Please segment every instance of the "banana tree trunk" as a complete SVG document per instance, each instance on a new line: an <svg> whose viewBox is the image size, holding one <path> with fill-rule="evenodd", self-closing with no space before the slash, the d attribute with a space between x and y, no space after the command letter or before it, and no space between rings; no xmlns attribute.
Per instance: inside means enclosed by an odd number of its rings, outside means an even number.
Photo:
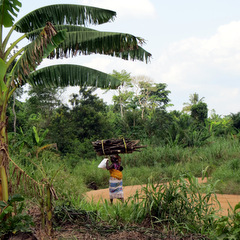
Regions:
<svg viewBox="0 0 240 240"><path fill-rule="evenodd" d="M52 198L51 189L50 191L51 186L48 183L47 186L47 191L46 208L47 215L46 222L47 232L48 236L52 237L53 235L53 225L52 227L53 213Z"/></svg>
<svg viewBox="0 0 240 240"><path fill-rule="evenodd" d="M6 104L2 104L4 105L0 106L0 190L1 188L0 195L0 199L4 200L2 201L7 201L8 199L9 188L8 187L9 165L8 152L7 127Z"/></svg>

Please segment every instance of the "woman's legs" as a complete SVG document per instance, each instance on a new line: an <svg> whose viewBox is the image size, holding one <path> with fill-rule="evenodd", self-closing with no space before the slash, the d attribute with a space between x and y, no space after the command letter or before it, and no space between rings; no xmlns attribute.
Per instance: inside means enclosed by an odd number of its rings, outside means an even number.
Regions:
<svg viewBox="0 0 240 240"><path fill-rule="evenodd" d="M117 198L123 203L124 203L124 198ZM113 199L110 199L110 203L113 204Z"/></svg>
<svg viewBox="0 0 240 240"><path fill-rule="evenodd" d="M119 199L122 203L124 202L123 189L122 184L122 180L119 180L115 178L111 177L110 176L109 183L109 189L110 201L111 205L113 203L113 199Z"/></svg>

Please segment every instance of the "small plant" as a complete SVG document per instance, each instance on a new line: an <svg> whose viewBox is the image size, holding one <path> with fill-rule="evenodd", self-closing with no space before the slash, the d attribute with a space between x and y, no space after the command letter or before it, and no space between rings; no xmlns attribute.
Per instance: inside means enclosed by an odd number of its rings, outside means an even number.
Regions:
<svg viewBox="0 0 240 240"><path fill-rule="evenodd" d="M217 236L217 238L215 239L230 240L240 239L240 201L234 208L234 210L230 205L231 210L228 212L228 216L223 216L219 219L216 222L216 232L214 232L214 236Z"/></svg>
<svg viewBox="0 0 240 240"><path fill-rule="evenodd" d="M0 201L0 237L4 236L4 235L12 233L15 234L18 232L31 232L31 228L34 224L33 225L32 217L23 212L24 206L24 202L23 204L24 198L20 195L16 194L9 198L7 202L4 201Z"/></svg>
<svg viewBox="0 0 240 240"><path fill-rule="evenodd" d="M207 141L211 136L207 129L202 127L203 128L197 128L193 126L193 129L188 129L184 131L184 137L182 141L183 148L184 147L198 147L202 146L207 143Z"/></svg>

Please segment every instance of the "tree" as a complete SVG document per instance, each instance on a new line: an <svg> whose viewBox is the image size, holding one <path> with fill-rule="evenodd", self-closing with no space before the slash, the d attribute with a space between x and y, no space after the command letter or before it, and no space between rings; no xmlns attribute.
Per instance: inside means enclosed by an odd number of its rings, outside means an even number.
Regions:
<svg viewBox="0 0 240 240"><path fill-rule="evenodd" d="M191 112L191 110L192 106L197 104L201 102L203 102L204 98L203 96L200 100L199 97L200 96L196 93L193 94L191 94L189 98L189 102L191 103L184 103L182 104L186 106L184 107L183 107L182 111L185 112Z"/></svg>
<svg viewBox="0 0 240 240"><path fill-rule="evenodd" d="M233 127L237 129L238 131L240 128L240 112L236 113L231 113L231 115L230 116L233 122Z"/></svg>
<svg viewBox="0 0 240 240"><path fill-rule="evenodd" d="M166 90L167 85L163 83L158 83L160 84L153 83L151 79L149 77L145 76L138 76L133 78L134 86L136 90L136 94L135 94L138 100L139 104L140 107L142 111L142 115L141 116L143 120L144 118L144 111L148 111L149 115L152 115L156 108L157 109L164 109L168 106L170 106L169 104L170 100L168 97L169 93L172 93L168 90Z"/></svg>
<svg viewBox="0 0 240 240"><path fill-rule="evenodd" d="M27 83L34 86L62 87L66 86L87 85L105 88L116 88L119 84L118 80L101 72L88 68L75 65L54 65L36 70L41 63L43 59L47 57L53 59L74 56L83 54L87 55L92 53L96 53L119 57L126 60L130 59L135 60L148 61L150 54L143 49L140 45L144 43L144 40L129 34L105 32L98 31L84 27L88 24L101 24L115 19L116 13L112 11L103 9L79 5L63 4L51 5L34 10L17 21L16 22L17 14L22 6L20 0L0 0L0 166L1 182L3 189L2 199L8 201L8 191L5 171L8 172L8 164L7 119L6 112L8 105L8 101L16 89ZM10 44L10 38L15 31L23 34ZM15 47L25 39L30 40L24 46L19 49ZM6 32L6 37L2 34Z"/></svg>
<svg viewBox="0 0 240 240"><path fill-rule="evenodd" d="M121 83L118 88L118 95L115 95L114 94L113 99L114 104L120 107L121 118L125 117L124 116L124 109L129 102L129 101L133 96L133 92L127 90L132 87L133 87L131 81L132 80L129 72L128 74L125 69L120 72L115 71L117 70L113 70L112 76L113 76L120 80Z"/></svg>
<svg viewBox="0 0 240 240"><path fill-rule="evenodd" d="M24 104L24 112L27 119L27 123L30 123L25 126L25 130L27 131L31 126L32 128L30 119L35 119L36 123L38 124L34 125L39 129L43 128L44 129L48 128L49 125L54 111L57 107L61 105L60 96L61 92L62 94L62 89L54 87L34 86L36 87L30 86L29 90L28 91L28 98Z"/></svg>
<svg viewBox="0 0 240 240"><path fill-rule="evenodd" d="M196 121L200 123L205 123L203 122L207 119L208 115L208 111L207 104L202 102L197 103L199 104L194 104L191 108L191 117L196 120Z"/></svg>
<svg viewBox="0 0 240 240"><path fill-rule="evenodd" d="M75 94L70 101L72 104L72 108L62 107L58 108L52 118L51 124L49 128L50 138L52 142L56 142L59 150L64 154L68 154L73 153L77 156L85 157L87 152L90 153L89 148L93 151L92 147L91 140L94 141L94 139L102 139L112 137L112 132L110 126L109 120L107 117L107 105L95 94L93 94L95 88L88 88L82 87L79 92L79 95ZM83 145L88 141L88 151L83 152Z"/></svg>

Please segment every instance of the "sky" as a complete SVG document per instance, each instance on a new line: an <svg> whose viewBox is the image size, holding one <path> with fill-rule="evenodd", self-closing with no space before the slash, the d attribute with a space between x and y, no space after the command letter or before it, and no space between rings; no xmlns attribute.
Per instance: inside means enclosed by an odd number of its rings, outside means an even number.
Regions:
<svg viewBox="0 0 240 240"><path fill-rule="evenodd" d="M69 59L65 59L60 63L73 63L97 69L106 73L110 73L114 70L120 71L125 70L135 77L143 75L151 79L155 83L167 83L167 90L171 91L169 97L173 106L168 110L182 110L183 104L189 102L190 95L196 93L206 102L210 113L213 109L219 115L223 116L240 112L240 1L236 0L67 0L44 0L38 1L22 0L22 7L18 18L33 10L48 5L66 3L86 5L109 9L117 12L117 18L112 22L97 26L87 26L98 30L129 33L144 38L147 43L142 47L153 55L149 64L138 61L127 61L112 57L100 55L80 56ZM52 60L44 60L42 66L57 63ZM78 88L69 88L65 94L78 92ZM107 103L111 101L111 95L101 95Z"/></svg>

